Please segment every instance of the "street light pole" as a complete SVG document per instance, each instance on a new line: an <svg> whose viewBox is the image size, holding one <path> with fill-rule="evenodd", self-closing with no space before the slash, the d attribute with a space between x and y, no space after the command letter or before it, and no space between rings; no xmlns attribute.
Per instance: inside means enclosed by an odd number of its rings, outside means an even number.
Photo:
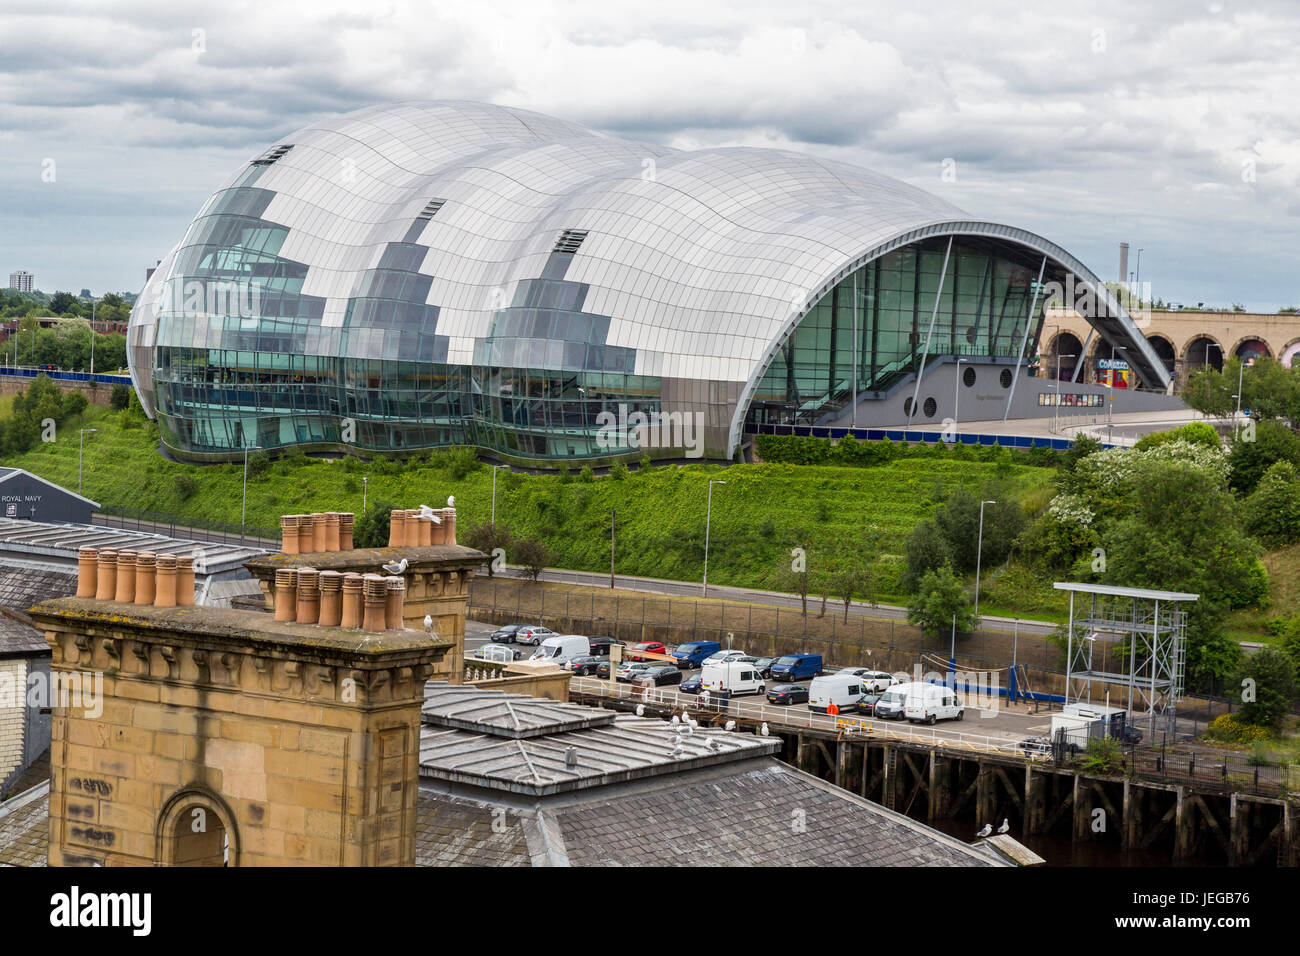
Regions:
<svg viewBox="0 0 1300 956"><path fill-rule="evenodd" d="M974 615L978 626L978 616L980 584L980 577L982 554L982 532L984 516L984 505L997 502L994 500L985 500L980 503L979 531L977 545L977 568L974 607Z"/></svg>
<svg viewBox="0 0 1300 956"><path fill-rule="evenodd" d="M956 363L956 378L954 386L954 412L953 416L954 432L955 439L959 420L958 410L959 400L959 388L961 380L961 372L960 365L967 360L958 356Z"/></svg>
<svg viewBox="0 0 1300 956"><path fill-rule="evenodd" d="M714 484L726 484L725 480L710 480L708 484L708 495L706 513L706 538L704 556L704 567L702 591L702 596L707 597L707 578L708 558L710 534L711 514L711 502L712 488Z"/></svg>
<svg viewBox="0 0 1300 956"><path fill-rule="evenodd" d="M363 476L363 516L366 514L367 508L368 476Z"/></svg>
<svg viewBox="0 0 1300 956"><path fill-rule="evenodd" d="M243 478L243 491L241 507L241 544L245 539L246 511L247 487L248 463L249 450L260 450L260 446L245 446Z"/></svg>
<svg viewBox="0 0 1300 956"><path fill-rule="evenodd" d="M82 494L83 486L83 469L84 447L84 435L88 432L95 433L98 429L81 429L79 435L79 457L78 480L78 494Z"/></svg>

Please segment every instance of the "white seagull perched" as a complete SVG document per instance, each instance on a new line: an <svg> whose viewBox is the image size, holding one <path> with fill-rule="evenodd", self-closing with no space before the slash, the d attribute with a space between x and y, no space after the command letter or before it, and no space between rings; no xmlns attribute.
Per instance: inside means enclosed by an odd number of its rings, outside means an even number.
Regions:
<svg viewBox="0 0 1300 956"><path fill-rule="evenodd" d="M765 737L769 736L769 732L770 733L768 724L765 721L760 728L760 734Z"/></svg>
<svg viewBox="0 0 1300 956"><path fill-rule="evenodd" d="M991 824L987 824L976 833L976 838L985 838L991 835L993 831Z"/></svg>
<svg viewBox="0 0 1300 956"><path fill-rule="evenodd" d="M1005 817L1000 826L996 832L999 834L1004 834L1010 831L1009 820Z"/></svg>
<svg viewBox="0 0 1300 956"><path fill-rule="evenodd" d="M423 623L426 634L432 635L433 631L433 620L431 615L427 614L424 618Z"/></svg>
<svg viewBox="0 0 1300 956"><path fill-rule="evenodd" d="M447 503L447 507L455 509L455 502L454 495L448 497Z"/></svg>
<svg viewBox="0 0 1300 956"><path fill-rule="evenodd" d="M730 731L734 731L737 723L733 720L728 720L724 726L725 730Z"/></svg>
<svg viewBox="0 0 1300 956"><path fill-rule="evenodd" d="M644 705L638 704L635 709L636 716L640 717L644 716L645 710Z"/></svg>
<svg viewBox="0 0 1300 956"><path fill-rule="evenodd" d="M407 570L408 564L408 559L404 557L400 561L392 563L382 564L383 569L393 575L401 575Z"/></svg>

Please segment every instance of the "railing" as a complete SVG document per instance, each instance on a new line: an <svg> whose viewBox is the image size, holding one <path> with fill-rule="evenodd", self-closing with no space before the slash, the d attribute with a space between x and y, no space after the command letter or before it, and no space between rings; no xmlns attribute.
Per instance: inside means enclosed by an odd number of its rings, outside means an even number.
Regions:
<svg viewBox="0 0 1300 956"><path fill-rule="evenodd" d="M1067 451L1073 444L1072 440L1035 436L999 434L977 434L958 431L956 435L937 430L874 428L787 424L760 424L746 423L745 434L788 435L806 436L839 440L851 434L858 440L873 441L889 440L893 442L936 444L940 442L982 446L1000 446L1017 449L1046 448L1057 451Z"/></svg>
<svg viewBox="0 0 1300 956"><path fill-rule="evenodd" d="M52 380L74 382L90 382L106 384L119 384L132 385L131 375L66 371L61 369L52 370L30 366L0 365L0 376L31 378L44 374Z"/></svg>
<svg viewBox="0 0 1300 956"><path fill-rule="evenodd" d="M200 519L186 518L172 514L105 505L92 519L93 523L101 526L149 532L178 538L275 550L280 548L279 530L248 526L242 529L239 524L204 521Z"/></svg>
<svg viewBox="0 0 1300 956"><path fill-rule="evenodd" d="M1035 755L1028 755L1018 747L1017 741L991 736L936 729L860 716L822 715L807 711L792 711L751 700L713 698L706 703L699 698L670 689L619 683L594 678L574 677L571 682L571 691L605 699L626 700L632 703L652 703L676 708L700 710L762 723L781 731L809 729L870 739L886 739L903 741L924 746L936 746L959 750L993 753L1040 760L1045 758Z"/></svg>

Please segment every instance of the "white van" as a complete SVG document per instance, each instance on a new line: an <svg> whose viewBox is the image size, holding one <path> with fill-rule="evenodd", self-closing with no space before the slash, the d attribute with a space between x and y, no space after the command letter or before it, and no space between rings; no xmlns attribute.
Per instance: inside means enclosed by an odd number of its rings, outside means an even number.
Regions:
<svg viewBox="0 0 1300 956"><path fill-rule="evenodd" d="M809 689L809 709L818 713L826 713L830 704L834 704L840 713L857 709L861 700L869 691L858 675L845 671L835 673L814 678Z"/></svg>
<svg viewBox="0 0 1300 956"><path fill-rule="evenodd" d="M529 660L539 660L558 664L562 664L577 657L590 654L590 642L587 637L580 635L560 635L547 638L543 640L535 653L531 656Z"/></svg>
<svg viewBox="0 0 1300 956"><path fill-rule="evenodd" d="M922 722L932 724L941 719L964 719L964 708L954 688L944 685L913 682L906 693L905 718L912 722Z"/></svg>
<svg viewBox="0 0 1300 956"><path fill-rule="evenodd" d="M753 661L727 661L715 662L705 661L701 673L702 689L712 692L725 692L733 696L753 693L762 695L765 691L765 683L760 673L755 669Z"/></svg>

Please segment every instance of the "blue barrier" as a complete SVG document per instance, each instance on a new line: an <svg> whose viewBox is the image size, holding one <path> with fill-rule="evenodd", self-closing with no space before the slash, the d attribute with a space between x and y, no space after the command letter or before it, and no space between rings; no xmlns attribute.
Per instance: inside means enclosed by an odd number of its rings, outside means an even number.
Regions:
<svg viewBox="0 0 1300 956"><path fill-rule="evenodd" d="M23 367L0 366L0 376L27 378L35 378L42 374L56 381L79 382L92 382L104 384L132 384L131 377L127 375L49 370L39 368Z"/></svg>

